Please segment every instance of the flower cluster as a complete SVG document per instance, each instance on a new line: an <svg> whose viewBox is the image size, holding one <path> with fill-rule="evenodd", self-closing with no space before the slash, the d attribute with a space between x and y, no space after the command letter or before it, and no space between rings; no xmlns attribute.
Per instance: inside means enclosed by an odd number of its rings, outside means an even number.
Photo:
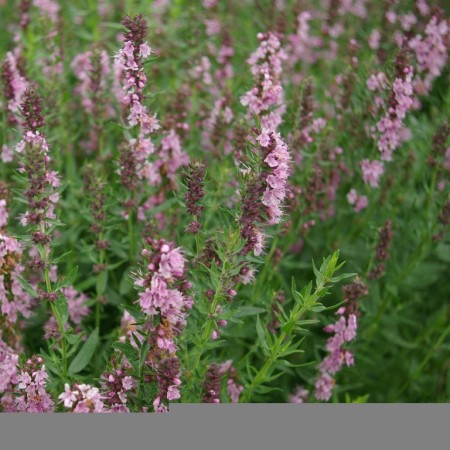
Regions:
<svg viewBox="0 0 450 450"><path fill-rule="evenodd" d="M413 73L413 69L410 65L403 69L402 76L395 78L392 88L388 110L386 114L377 124L377 128L380 134L378 142L378 148L381 153L381 159L385 161L391 161L393 152L398 148L408 135L407 130L403 123L406 113L413 105L413 87L412 83Z"/></svg>
<svg viewBox="0 0 450 450"><path fill-rule="evenodd" d="M223 145L225 154L229 154L232 150L231 143L233 132L231 129L227 129L228 125L232 123L234 115L228 104L228 97L224 96L215 101L213 109L210 112L208 117L203 121L204 129L202 133L202 145L209 151L218 152L219 143L224 139L225 141Z"/></svg>
<svg viewBox="0 0 450 450"><path fill-rule="evenodd" d="M1 313L8 318L9 322L16 323L19 313L26 317L31 316L31 308L33 304L33 299L23 288L18 279L24 269L20 262L22 255L22 248L19 242L14 238L0 232L0 297Z"/></svg>
<svg viewBox="0 0 450 450"><path fill-rule="evenodd" d="M384 225L379 231L379 239L375 251L375 259L377 266L370 271L369 276L372 280L378 279L383 273L385 268L384 263L388 258L388 251L391 244L394 235L392 229L392 222L389 218Z"/></svg>
<svg viewBox="0 0 450 450"><path fill-rule="evenodd" d="M127 393L132 391L135 385L133 378L127 374L123 367L118 367L102 374L101 381L101 388L103 395L105 404L111 412L129 413L130 411L127 405L128 400Z"/></svg>
<svg viewBox="0 0 450 450"><path fill-rule="evenodd" d="M27 80L20 72L18 65L17 52L7 52L2 68L3 95L6 101L6 107L9 112L8 116L8 122L14 125L17 121L21 99L27 88L28 84Z"/></svg>
<svg viewBox="0 0 450 450"><path fill-rule="evenodd" d="M175 248L172 244L162 240L155 240L148 238L147 242L151 248L143 250L142 254L148 261L146 277L136 277L135 285L143 290L139 295L139 304L143 312L150 316L160 316L160 322L157 331L157 346L172 353L176 348L173 338L184 325L186 316L186 309L190 309L192 305L192 299L184 294L191 286L185 276L185 259L180 248Z"/></svg>
<svg viewBox="0 0 450 450"><path fill-rule="evenodd" d="M91 165L86 165L84 172L84 179L85 191L90 200L90 206L93 222L90 229L92 233L96 236L95 246L98 251L106 249L109 245L108 241L104 240L103 238L106 216L105 206L106 196L106 182L96 175L94 167Z"/></svg>
<svg viewBox="0 0 450 450"><path fill-rule="evenodd" d="M310 25L309 23L313 17L309 11L303 11L298 15L297 20L298 25L297 26L296 33L289 36L289 47L288 51L289 57L288 62L293 65L298 62L313 63L317 60L319 56L318 51L323 44L322 39L310 35Z"/></svg>
<svg viewBox="0 0 450 450"><path fill-rule="evenodd" d="M148 340L150 344L150 352L146 363L153 369L159 388L159 393L154 402L155 412L164 412L167 408L164 402L180 398L180 394L177 386L181 383L180 378L181 370L179 360L175 355L177 348L175 339L182 331L186 324L187 310L192 309L193 301L186 293L193 286L187 280L185 274L185 259L180 248L175 248L173 244L164 240L146 238L149 248L142 251L142 256L148 260L147 268L148 272L145 277L136 274L135 284L138 288L143 289L140 293L138 302L143 312L149 316L150 320L145 327L149 329L150 333Z"/></svg>
<svg viewBox="0 0 450 450"><path fill-rule="evenodd" d="M220 369L219 365L213 364L208 369L205 375L205 379L202 384L204 394L202 398L202 403L220 403L221 376Z"/></svg>
<svg viewBox="0 0 450 450"><path fill-rule="evenodd" d="M137 139L132 139L128 142L130 147L129 151L130 155L134 160L134 164L138 166L134 175L142 175L141 171L146 160L154 151L154 146L148 136L161 127L155 116L150 116L146 108L143 103L144 97L143 91L147 81L147 77L144 71L143 61L151 55L151 49L145 40L147 33L147 23L140 14L131 19L128 15L122 22L126 29L124 42L122 48L115 57L115 69L117 73L121 74L122 78L123 93L120 99L122 103L128 110L127 122L131 127L138 126L139 130L139 135ZM127 168L122 165L122 171Z"/></svg>
<svg viewBox="0 0 450 450"><path fill-rule="evenodd" d="M264 150L264 162L266 165L268 174L265 178L265 182L266 188L263 195L262 202L266 207L266 211L269 218L268 224L276 224L280 222L283 213L280 207L286 196L287 181L289 174L289 169L290 157L287 145L282 139L279 133L272 132L267 129L263 128L261 133L257 139Z"/></svg>
<svg viewBox="0 0 450 450"><path fill-rule="evenodd" d="M379 186L379 178L383 175L384 171L384 163L376 160L371 160L365 159L360 162L360 165L364 182L374 188Z"/></svg>
<svg viewBox="0 0 450 450"><path fill-rule="evenodd" d="M76 94L81 96L81 103L84 110L87 114L94 114L99 92L106 87L106 78L109 74L111 70L109 62L109 56L105 50L97 51L89 51L76 55L71 64L71 67L78 81L75 91Z"/></svg>
<svg viewBox="0 0 450 450"><path fill-rule="evenodd" d="M298 404L303 403L307 403L308 399L309 391L305 389L301 386L298 386L293 394L289 396L289 402Z"/></svg>
<svg viewBox="0 0 450 450"><path fill-rule="evenodd" d="M359 195L355 189L351 189L347 195L347 200L349 204L354 206L354 210L355 212L359 212L364 209L368 206L368 200L367 196L363 195Z"/></svg>
<svg viewBox="0 0 450 450"><path fill-rule="evenodd" d="M287 194L287 180L289 175L290 157L287 145L282 139L279 133L264 128L257 138L261 148L262 158L262 171L257 174L249 173L245 191L242 195L242 212L239 220L241 233L241 237L247 241L243 249L244 255L252 251L258 256L263 252L266 236L259 228L265 221L269 225L280 223L282 214L281 206Z"/></svg>
<svg viewBox="0 0 450 450"><path fill-rule="evenodd" d="M21 370L18 380L17 391L20 395L16 398L14 406L12 408L17 412L40 413L46 413L53 412L55 406L53 400L46 390L48 375L43 364L43 359L39 356L34 356L28 360Z"/></svg>
<svg viewBox="0 0 450 450"><path fill-rule="evenodd" d="M189 161L189 156L182 150L180 137L174 130L170 130L168 134L162 138L157 160L152 162L147 162L142 169L142 175L147 179L149 184L156 186L162 184L163 175L167 177L173 186L175 182L175 175L180 167L188 165Z"/></svg>
<svg viewBox="0 0 450 450"><path fill-rule="evenodd" d="M280 77L282 72L282 63L287 57L276 34L270 32L265 34L261 33L257 35L260 42L258 49L251 55L247 62L250 64L252 73L257 84L241 98L241 104L247 107L250 115L256 117L260 118L262 127L275 131L282 121L282 116L285 109L283 97L283 90Z"/></svg>
<svg viewBox="0 0 450 450"><path fill-rule="evenodd" d="M236 370L233 366L233 360L228 360L219 366L221 371L219 372L221 376L226 375L228 376L227 381L227 391L229 396L232 403L238 403L240 396L244 389L244 388L239 382L237 375Z"/></svg>
<svg viewBox="0 0 450 450"><path fill-rule="evenodd" d="M199 219L204 208L200 203L205 194L204 189L205 172L206 166L200 162L192 162L189 166L185 173L184 179L187 189L185 197L185 202L187 213L194 216L194 220L188 225L187 230L194 233L198 232L201 226Z"/></svg>
<svg viewBox="0 0 450 450"><path fill-rule="evenodd" d="M409 41L409 47L414 51L418 64L418 71L426 76L423 81L427 92L431 87L431 82L440 75L446 64L448 56L448 48L450 45L449 33L450 29L448 22L445 20L440 20L437 16L433 16L430 20L425 29L425 37L418 35Z"/></svg>
<svg viewBox="0 0 450 450"><path fill-rule="evenodd" d="M12 392L13 388L18 382L17 366L18 364L19 356L2 340L2 336L0 334L0 394L8 392ZM2 403L3 403L4 398L3 396Z"/></svg>
<svg viewBox="0 0 450 450"><path fill-rule="evenodd" d="M54 24L58 23L57 22L60 9L60 5L56 2L52 0L33 0L33 5L38 8L39 8L42 13Z"/></svg>
<svg viewBox="0 0 450 450"><path fill-rule="evenodd" d="M358 300L363 296L367 295L368 291L364 283L360 279L355 279L351 285L344 287L344 305L336 313L340 318L333 324L328 325L324 330L334 335L327 340L326 349L328 354L321 363L319 367L320 375L317 379L315 385L315 397L319 400L326 401L330 399L335 382L333 376L345 365L350 366L354 364L354 356L352 352L345 348L345 344L355 339L357 330Z"/></svg>
<svg viewBox="0 0 450 450"><path fill-rule="evenodd" d="M156 379L158 386L158 394L153 403L155 412L160 413L164 413L168 412L167 406L163 403L165 402L179 399L181 395L179 390L181 373L180 360L176 357L172 356L162 360L156 369Z"/></svg>
<svg viewBox="0 0 450 450"><path fill-rule="evenodd" d="M54 208L59 198L59 194L55 190L59 185L59 179L56 172L50 170L50 164L49 147L44 135L37 130L44 125L44 118L42 114L42 100L33 85L26 90L21 107L24 123L25 133L22 140L16 145L16 151L21 158L19 171L27 176L28 186L23 194L28 202L28 209L23 218L22 223L32 225L37 229L48 224L48 219L55 219ZM42 231L35 231L32 236L33 244L50 244L51 236Z"/></svg>
<svg viewBox="0 0 450 450"><path fill-rule="evenodd" d="M98 413L107 412L104 402L104 398L101 394L99 389L88 384L75 384L72 389L69 384L66 383L64 392L59 395L58 397L65 407L74 413Z"/></svg>

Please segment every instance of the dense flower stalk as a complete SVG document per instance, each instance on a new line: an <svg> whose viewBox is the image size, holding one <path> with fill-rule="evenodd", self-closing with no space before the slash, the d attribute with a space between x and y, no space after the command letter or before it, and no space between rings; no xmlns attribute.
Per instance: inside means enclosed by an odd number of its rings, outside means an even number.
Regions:
<svg viewBox="0 0 450 450"><path fill-rule="evenodd" d="M396 58L395 65L396 73L392 86L385 116L377 123L377 129L380 134L377 144L379 150L383 161L391 161L393 153L409 135L404 125L404 121L406 114L413 106L413 96L414 92L412 83L413 77L413 67L407 64L406 57L406 48L403 46Z"/></svg>
<svg viewBox="0 0 450 450"><path fill-rule="evenodd" d="M156 378L158 386L158 394L153 404L155 412L162 413L168 412L167 406L163 403L170 401L179 399L181 396L179 389L181 382L180 378L181 374L180 360L176 357L172 356L162 360L156 369Z"/></svg>
<svg viewBox="0 0 450 450"><path fill-rule="evenodd" d="M18 278L25 268L21 265L22 253L22 248L19 242L14 238L9 236L0 229L0 298L1 312L10 322L15 323L20 313L24 317L29 317L31 314L31 309L33 305L33 299L23 288Z"/></svg>
<svg viewBox="0 0 450 450"><path fill-rule="evenodd" d="M106 202L106 184L104 180L95 174L94 166L90 165L86 165L84 172L84 179L85 191L90 201L90 208L93 220L90 230L95 235L95 246L98 251L105 250L109 245L108 241L103 239L105 229L106 213L105 200Z"/></svg>
<svg viewBox="0 0 450 450"><path fill-rule="evenodd" d="M17 52L8 52L5 57L2 68L3 95L6 101L5 107L8 111L8 121L10 124L14 124L18 122L19 110L21 99L27 88L28 84L27 80L20 72L18 67Z"/></svg>
<svg viewBox="0 0 450 450"><path fill-rule="evenodd" d="M129 413L130 411L127 405L128 399L128 394L135 388L135 383L132 377L128 375L126 370L123 365L123 364L103 373L101 379L102 394L104 398L104 402L107 408L112 412Z"/></svg>
<svg viewBox="0 0 450 450"><path fill-rule="evenodd" d="M205 379L202 384L204 394L202 398L202 403L220 403L221 376L220 369L219 365L211 365L208 369L205 375Z"/></svg>
<svg viewBox="0 0 450 450"><path fill-rule="evenodd" d="M187 189L185 197L185 202L187 213L194 217L194 219L187 227L187 231L197 233L202 225L199 220L204 207L201 202L205 194L204 189L204 185L206 166L200 162L192 162L189 166L185 173L185 177L184 179Z"/></svg>
<svg viewBox="0 0 450 450"><path fill-rule="evenodd" d="M394 235L392 229L392 222L389 218L383 227L379 231L379 237L377 245L375 249L375 257L376 267L372 268L368 276L373 280L378 279L383 273L385 268L383 263L389 258L388 250L391 245L392 241Z"/></svg>
<svg viewBox="0 0 450 450"><path fill-rule="evenodd" d="M135 284L141 290L138 302L142 311L149 317L150 321L146 326L150 331L149 339L150 351L147 362L154 372L159 388L159 393L154 402L155 412L165 412L167 408L165 402L179 398L180 394L177 387L180 383L180 377L181 369L179 361L175 354L177 350L175 339L182 331L186 323L187 311L192 308L193 300L186 292L192 287L185 275L185 259L180 248L176 248L173 244L164 240L159 240L148 238L146 243L150 246L141 253L148 262L147 267L148 273L144 276L136 273Z"/></svg>
<svg viewBox="0 0 450 450"><path fill-rule="evenodd" d="M124 42L122 48L115 57L116 71L119 67L122 79L123 92L120 99L122 104L128 109L127 123L130 127L138 126L138 138L130 140L124 150L128 155L126 159L134 160L129 166L135 166L136 175L142 177L147 158L154 152L154 146L148 136L161 127L155 115L151 116L143 103L144 99L144 89L147 81L147 77L144 71L144 60L150 56L151 49L145 40L147 33L147 23L140 14L132 18L126 16L122 22L126 29ZM129 167L121 165L121 172Z"/></svg>
<svg viewBox="0 0 450 450"><path fill-rule="evenodd" d="M344 305L335 313L340 317L336 322L325 327L325 331L334 335L327 340L326 347L328 354L321 363L319 367L320 374L315 383L315 396L318 400L327 401L330 399L335 382L334 376L345 365L350 366L354 364L354 356L352 352L344 347L345 345L355 339L357 328L358 304L359 299L366 295L368 291L364 283L360 279L355 279L351 284L344 287Z"/></svg>
<svg viewBox="0 0 450 450"><path fill-rule="evenodd" d="M259 256L264 250L265 234L260 230L263 224L271 225L279 223L283 213L281 207L287 195L287 182L290 171L290 155L287 146L279 134L263 127L262 133L256 138L260 145L262 162L260 172L256 174L249 172L245 190L242 195L242 212L239 220L242 238L246 240L246 244L243 250L244 255L252 251Z"/></svg>
<svg viewBox="0 0 450 450"><path fill-rule="evenodd" d="M431 85L433 80L440 75L446 64L448 57L448 49L450 46L449 32L450 28L447 20L441 19L434 15L426 26L424 36L418 35L409 41L409 46L415 54L418 65L418 72L424 76L420 83L416 81L416 85L422 92L420 93L425 93L431 89ZM423 88L420 89L420 84L423 84Z"/></svg>
<svg viewBox="0 0 450 450"><path fill-rule="evenodd" d="M71 67L78 80L74 93L81 98L81 105L88 118L92 125L88 125L88 140L83 145L88 153L97 152L101 157L101 143L103 131L101 125L101 121L108 117L114 116L114 111L111 104L106 100L106 96L109 86L109 76L112 70L108 54L105 50L95 49L77 55L71 63Z"/></svg>
<svg viewBox="0 0 450 450"><path fill-rule="evenodd" d="M1 333L0 336L0 404L7 412L14 404L14 398L11 393L18 382L18 378L17 367L19 359L19 355L3 341Z"/></svg>
<svg viewBox="0 0 450 450"><path fill-rule="evenodd" d="M282 122L282 116L285 110L283 95L283 90L280 77L282 72L282 63L287 57L276 34L270 32L265 34L261 33L257 35L260 45L247 61L251 68L252 73L257 84L241 98L241 103L248 108L248 111L251 116L260 118L262 127L275 131Z"/></svg>
<svg viewBox="0 0 450 450"><path fill-rule="evenodd" d="M59 194L55 190L59 185L58 174L50 169L50 160L49 147L44 135L37 130L44 125L44 118L42 114L42 100L34 87L30 87L26 90L21 107L22 114L25 120L23 125L25 130L23 138L16 146L16 151L20 157L20 172L26 175L28 181L28 185L23 194L28 204L28 209L23 218L22 223L33 227L32 240L35 245L41 244L48 245L52 238L46 228L49 224L48 219L55 219L54 208L59 198Z"/></svg>
<svg viewBox="0 0 450 450"><path fill-rule="evenodd" d="M279 133L275 133L263 128L261 133L257 139L265 152L263 161L266 165L265 170L267 174L264 181L266 186L263 196L262 201L266 208L266 212L269 218L268 224L276 224L280 222L283 213L280 207L286 196L287 181L289 174L290 155L287 146L281 137Z"/></svg>

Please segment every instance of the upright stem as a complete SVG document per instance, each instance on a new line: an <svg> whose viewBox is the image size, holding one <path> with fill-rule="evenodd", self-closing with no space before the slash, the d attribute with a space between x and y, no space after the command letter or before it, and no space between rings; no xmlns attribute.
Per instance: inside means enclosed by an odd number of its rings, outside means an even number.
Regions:
<svg viewBox="0 0 450 450"><path fill-rule="evenodd" d="M198 371L199 364L202 356L203 356L205 344L211 339L212 330L212 326L214 322L213 318L222 294L224 280L226 271L225 268L225 263L223 263L221 275L219 280L219 284L214 296L213 302L211 304L204 329L199 343L198 345L194 347L193 352L195 356L194 359L194 363L190 371L190 376L186 388L186 392L190 393L194 378L194 373Z"/></svg>
<svg viewBox="0 0 450 450"><path fill-rule="evenodd" d="M64 380L67 376L67 344L66 342L64 325L59 314L56 309L53 303L51 303L52 312L57 321L59 330L61 337L61 344L62 366L62 377ZM48 266L49 266L48 254L46 246L44 244L42 252L42 258L45 263L44 274L44 279L46 287L47 293L52 293L53 289L51 283ZM41 227L44 233L45 231L45 224Z"/></svg>

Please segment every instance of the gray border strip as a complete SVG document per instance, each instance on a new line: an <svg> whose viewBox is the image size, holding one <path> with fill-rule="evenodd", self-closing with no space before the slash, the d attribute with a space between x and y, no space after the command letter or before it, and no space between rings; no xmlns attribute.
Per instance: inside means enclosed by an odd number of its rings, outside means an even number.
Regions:
<svg viewBox="0 0 450 450"><path fill-rule="evenodd" d="M249 404L245 405L198 405L180 404L171 406L169 415L141 414L123 414L75 415L67 414L37 415L0 414L0 450L46 449L50 450L119 449L208 449L305 449L335 450L370 449L446 450L450 449L450 404L384 405L379 404L341 405L328 404L278 405Z"/></svg>

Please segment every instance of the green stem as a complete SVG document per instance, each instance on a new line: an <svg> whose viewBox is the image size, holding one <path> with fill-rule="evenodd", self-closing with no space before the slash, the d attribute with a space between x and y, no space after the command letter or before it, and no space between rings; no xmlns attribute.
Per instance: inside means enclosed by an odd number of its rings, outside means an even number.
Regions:
<svg viewBox="0 0 450 450"><path fill-rule="evenodd" d="M67 344L66 342L64 325L58 312L53 303L50 303L53 314L57 321L59 330L61 337L61 344L62 366L62 378L64 381L67 377ZM42 247L41 257L45 264L44 269L44 279L47 293L52 293L53 290L50 278L49 269L50 264L49 257L50 256L47 251L47 248L44 244ZM44 222L41 226L41 230L43 234L46 234L46 227Z"/></svg>
<svg viewBox="0 0 450 450"><path fill-rule="evenodd" d="M443 331L433 347L427 354L419 366L408 379L403 385L400 389L400 393L403 393L413 380L414 381L429 361L436 353L439 347L450 333L450 325L448 325Z"/></svg>
<svg viewBox="0 0 450 450"><path fill-rule="evenodd" d="M194 363L190 370L190 376L186 388L186 393L192 393L191 389L193 382L194 378L193 374L198 372L199 365L204 352L205 344L209 342L211 338L212 331L213 331L212 327L214 323L214 319L213 318L219 302L221 298L223 287L225 275L225 262L222 266L222 270L221 275L219 280L219 284L214 296L213 302L211 304L204 329L198 345L195 346L193 350L194 356Z"/></svg>
<svg viewBox="0 0 450 450"><path fill-rule="evenodd" d="M133 219L133 215L131 209L128 213L128 225L129 245L129 250L130 266L134 266L134 260L135 256L134 251L134 240Z"/></svg>

